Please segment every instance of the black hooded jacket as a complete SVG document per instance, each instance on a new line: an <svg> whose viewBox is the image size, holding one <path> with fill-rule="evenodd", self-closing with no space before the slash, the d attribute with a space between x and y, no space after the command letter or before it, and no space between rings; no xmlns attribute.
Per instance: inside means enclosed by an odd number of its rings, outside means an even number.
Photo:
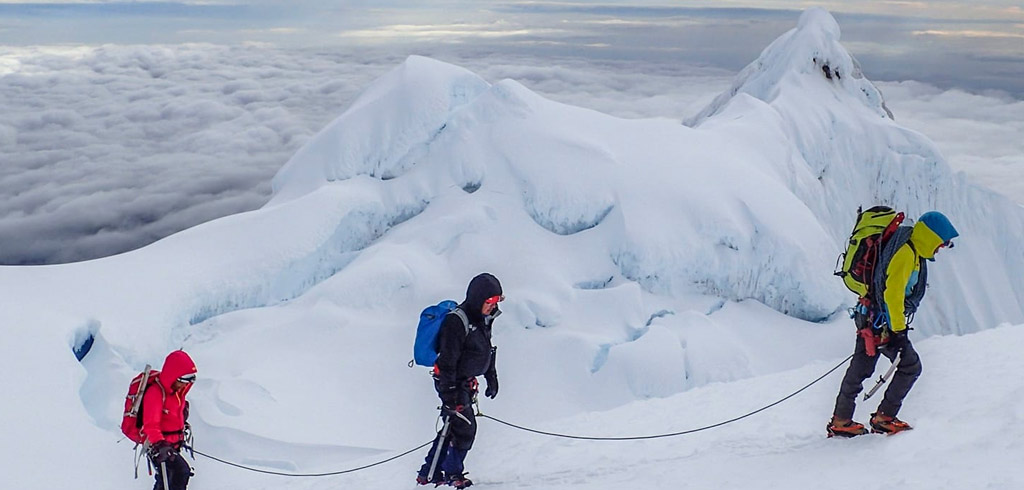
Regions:
<svg viewBox="0 0 1024 490"><path fill-rule="evenodd" d="M456 390L460 382L470 378L494 372L493 351L491 340L491 324L498 310L484 318L481 310L485 300L491 297L502 295L502 288L497 278L487 272L472 278L467 290L466 299L458 306L466 315L469 321L469 331L456 314L448 314L441 325L438 341L439 355L436 364L438 372L438 386L441 392Z"/></svg>

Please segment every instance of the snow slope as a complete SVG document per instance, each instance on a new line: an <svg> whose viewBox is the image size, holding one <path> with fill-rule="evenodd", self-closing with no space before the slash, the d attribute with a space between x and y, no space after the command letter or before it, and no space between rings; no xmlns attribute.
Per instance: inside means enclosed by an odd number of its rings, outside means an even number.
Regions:
<svg viewBox="0 0 1024 490"><path fill-rule="evenodd" d="M961 337L933 337L917 344L926 369L901 413L916 429L896 436L870 435L855 439L825 439L823 435L842 371L836 372L798 396L753 417L718 428L689 435L659 440L602 442L556 439L516 431L486 419L481 424L481 434L470 458L470 471L481 488L500 490L525 488L610 490L632 488L679 489L735 488L754 489L810 489L861 490L901 488L930 489L1024 489L1024 477L1015 469L1024 451L1021 401L1024 397L1024 383L1019 377L983 374L1020 372L1024 363L1013 349L992 349L996 345L1024 345L1024 325L1003 327ZM717 383L663 399L638 401L610 411L580 415L536 425L537 429L586 436L636 436L699 428L753 411L796 391L837 364L839 359L812 363L798 369L731 383ZM333 484L343 488L411 488L405 469L414 467L414 460L397 466L398 475L381 470L337 478ZM881 396L880 392L869 402L859 404L856 419L866 422ZM492 409L486 400L484 413L514 422L515 411ZM280 488L284 481L252 480L253 488ZM879 370L887 369L887 362L880 361ZM326 483L309 488L332 488Z"/></svg>
<svg viewBox="0 0 1024 490"><path fill-rule="evenodd" d="M830 273L858 206L883 202L908 210L911 217L934 208L949 214L964 238L931 268L932 287L916 322L915 341L936 334L976 332L1004 323L1023 324L1024 258L1015 245L1024 237L1024 214L1020 207L953 174L929 140L895 123L839 41L839 28L828 13L812 8L737 79L736 85L686 125L660 120L624 120L546 100L509 79L492 84L458 67L414 56L377 82L285 165L274 180L275 198L262 209L209 222L127 254L73 265L0 268L2 343L0 368L30 375L4 379L14 420L0 449L0 471L21 488L71 488L86 479L100 488L125 488L131 471L128 448L116 445L123 392L131 375L181 345L196 358L201 377L191 393L198 446L227 459L284 471L322 471L365 462L430 439L436 401L426 372L406 367L418 311L444 298L461 299L468 279L485 269L501 279L508 298L495 328L502 393L485 407L520 422L553 428L656 432L678 415L697 423L720 420L784 393L847 355L854 337L844 310L854 299ZM509 487L629 485L639 477L658 487L673 486L679 471L745 466L696 480L694 487L755 485L769 464L786 465L784 475L804 475L792 455L830 466L850 452L884 451L941 456L972 448L995 464L1020 453L1007 438L987 447L979 434L943 440L939 430L837 445L820 438L838 383L837 375L793 402L747 423L656 446L627 445L625 464L621 449L521 438L489 426L471 460L472 469ZM936 359L973 351L978 363L950 365L974 391L988 386L973 380L1006 359L991 352L998 345L1019 345L1018 326L963 337L941 337L921 342L927 377L931 348ZM334 488L337 483L265 479L203 461L193 488ZM948 406L961 402L923 380L912 396L938 402L907 409L908 418L937 426L970 423ZM354 485L407 482L416 463L408 460L348 480ZM985 417L1016 406L1011 397L990 404L972 390L967 408ZM1005 394L1021 392L1015 380L989 380ZM92 349L80 364L71 352L91 337ZM1013 423L1004 417L992 431L1013 436Z"/></svg>

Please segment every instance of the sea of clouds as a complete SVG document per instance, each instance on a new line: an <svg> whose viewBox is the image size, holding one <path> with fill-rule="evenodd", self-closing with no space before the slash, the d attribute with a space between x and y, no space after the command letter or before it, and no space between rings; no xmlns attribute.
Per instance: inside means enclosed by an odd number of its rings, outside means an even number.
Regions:
<svg viewBox="0 0 1024 490"><path fill-rule="evenodd" d="M243 45L106 45L90 47L0 46L0 177L0 264L42 264L84 260L128 251L211 219L260 207L270 198L270 177L313 135L336 117L373 81L405 58L381 48L284 48L252 43ZM630 62L548 56L459 54L451 49L436 57L467 68L492 82L511 77L550 99L627 118L668 118L678 120L693 115L729 84L735 73L726 70L634 60ZM944 90L919 82L879 82L897 121L934 139L953 167L979 182L1024 203L1024 102L1002 93L971 94L960 90Z"/></svg>

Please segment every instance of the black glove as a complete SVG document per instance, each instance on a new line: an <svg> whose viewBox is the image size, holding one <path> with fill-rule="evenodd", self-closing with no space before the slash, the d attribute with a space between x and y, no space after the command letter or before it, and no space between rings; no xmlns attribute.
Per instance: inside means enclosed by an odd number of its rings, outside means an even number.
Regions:
<svg viewBox="0 0 1024 490"><path fill-rule="evenodd" d="M492 345L490 352L490 361L489 366L484 376L487 386L484 395L492 399L497 395L499 388L498 380L496 370L496 355L497 347Z"/></svg>
<svg viewBox="0 0 1024 490"><path fill-rule="evenodd" d="M905 329L899 332L892 332L889 340L888 345L893 349L898 352L902 352L906 347L909 343L908 334L908 329Z"/></svg>
<svg viewBox="0 0 1024 490"><path fill-rule="evenodd" d="M150 448L149 454L154 463L158 465L170 461L174 456L174 450L171 444L164 440L159 441Z"/></svg>
<svg viewBox="0 0 1024 490"><path fill-rule="evenodd" d="M452 389L443 391L439 394L444 408L451 410L458 410L458 393L457 389L453 388Z"/></svg>
<svg viewBox="0 0 1024 490"><path fill-rule="evenodd" d="M485 376L486 385L485 396L492 399L496 397L499 389L499 385L497 375L495 372L488 372Z"/></svg>

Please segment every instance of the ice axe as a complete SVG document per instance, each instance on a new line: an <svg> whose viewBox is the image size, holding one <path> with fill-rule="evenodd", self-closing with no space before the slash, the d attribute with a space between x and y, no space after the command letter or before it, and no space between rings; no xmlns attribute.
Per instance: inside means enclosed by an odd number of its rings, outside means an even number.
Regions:
<svg viewBox="0 0 1024 490"><path fill-rule="evenodd" d="M460 413L460 412L454 410L450 412L453 414L463 421L469 425L472 425L472 422L465 416Z"/></svg>
<svg viewBox="0 0 1024 490"><path fill-rule="evenodd" d="M166 461L160 463L161 467L161 474L163 481L163 490L170 490L166 466Z"/></svg>
<svg viewBox="0 0 1024 490"><path fill-rule="evenodd" d="M435 472L440 454L443 449L443 446L449 430L451 417L446 418L442 429L438 436L438 439L435 448L434 455L432 459L430 469L428 475L428 480L433 481Z"/></svg>
<svg viewBox="0 0 1024 490"><path fill-rule="evenodd" d="M863 400L869 399L894 373L901 358L902 352L898 352L896 356L893 358L891 366L884 375L880 377L872 388L864 394Z"/></svg>
<svg viewBox="0 0 1024 490"><path fill-rule="evenodd" d="M431 464L428 475L428 480L433 480L440 454L444 448L443 446L451 426L451 416L445 418L444 424L438 437L438 441L435 447L434 455L431 461ZM471 426L472 424L470 420L456 410L442 407L443 410L447 410L450 414L453 414Z"/></svg>

